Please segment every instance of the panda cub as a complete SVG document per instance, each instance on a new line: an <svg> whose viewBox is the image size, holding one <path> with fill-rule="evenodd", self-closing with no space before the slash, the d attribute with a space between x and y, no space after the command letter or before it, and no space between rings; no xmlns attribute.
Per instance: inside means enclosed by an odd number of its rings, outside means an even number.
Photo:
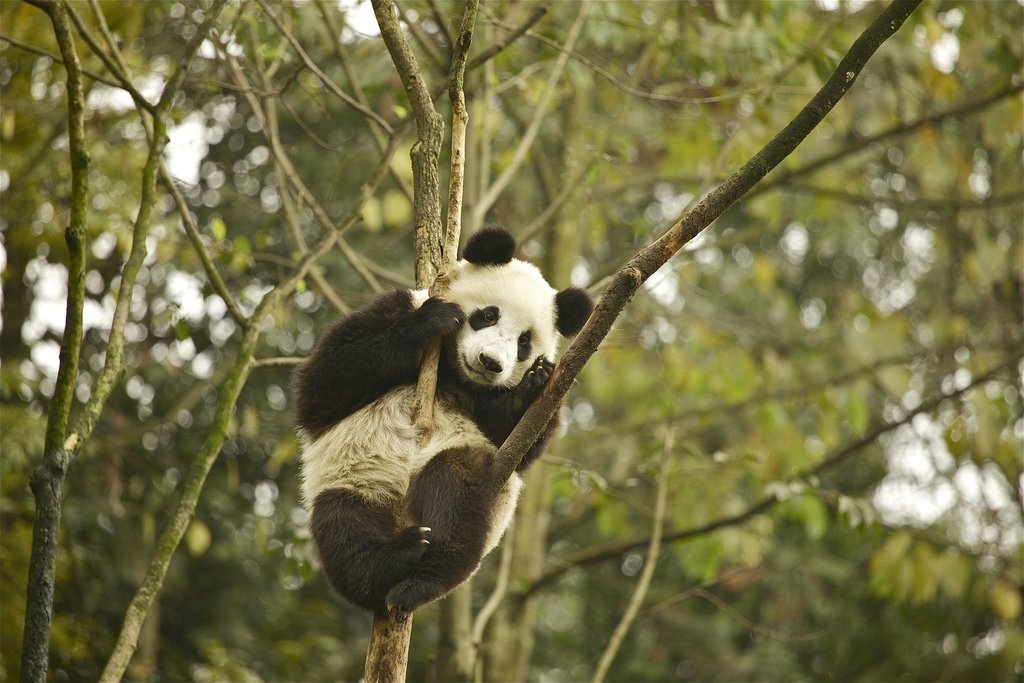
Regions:
<svg viewBox="0 0 1024 683"><path fill-rule="evenodd" d="M392 611L401 616L449 593L474 573L485 555L496 546L512 518L522 483L519 474L540 456L557 425L556 416L507 481L499 480L493 469L496 452L551 375L559 335L575 335L590 316L594 304L586 292L575 287L556 292L534 266L514 258L515 240L501 228L484 228L473 235L465 247L459 275L442 301L423 292L396 289L336 323L325 333L294 377L296 417L301 444L302 496L311 513L310 526L324 572L334 589L353 604L380 614ZM413 422L412 403L424 348L435 337L443 339L434 412L434 428L425 446Z"/></svg>

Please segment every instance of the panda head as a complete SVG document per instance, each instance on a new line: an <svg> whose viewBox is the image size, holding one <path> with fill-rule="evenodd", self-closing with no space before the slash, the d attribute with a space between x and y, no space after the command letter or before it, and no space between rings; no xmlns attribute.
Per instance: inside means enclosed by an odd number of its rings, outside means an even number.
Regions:
<svg viewBox="0 0 1024 683"><path fill-rule="evenodd" d="M480 386L510 388L516 386L538 355L554 361L559 336L576 335L589 317L594 307L591 297L584 291L575 287L559 291L550 286L534 265L513 258L516 245L511 234L500 228L485 228L474 233L465 246L458 276L444 298L459 305L467 316L467 321L457 333L449 349L452 361L462 379Z"/></svg>

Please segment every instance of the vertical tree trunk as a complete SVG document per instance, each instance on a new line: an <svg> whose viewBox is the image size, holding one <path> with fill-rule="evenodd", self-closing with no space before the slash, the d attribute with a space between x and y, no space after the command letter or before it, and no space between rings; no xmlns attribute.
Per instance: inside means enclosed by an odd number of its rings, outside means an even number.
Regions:
<svg viewBox="0 0 1024 683"><path fill-rule="evenodd" d="M438 680L449 682L471 681L475 657L471 635L472 595L472 580L465 583L440 603L441 612L439 623L440 635L438 645Z"/></svg>
<svg viewBox="0 0 1024 683"><path fill-rule="evenodd" d="M69 147L71 166L71 192L70 221L64 235L68 250L68 291L64 338L61 346L59 371L49 408L43 461L30 477L30 484L36 504L29 572L21 665L21 681L43 681L47 678L54 594L56 557L61 523L63 484L72 456L65 443L82 341L86 248L86 222L89 157L84 138L84 95L79 62L67 10L63 2L32 1L50 16L66 70L69 117Z"/></svg>

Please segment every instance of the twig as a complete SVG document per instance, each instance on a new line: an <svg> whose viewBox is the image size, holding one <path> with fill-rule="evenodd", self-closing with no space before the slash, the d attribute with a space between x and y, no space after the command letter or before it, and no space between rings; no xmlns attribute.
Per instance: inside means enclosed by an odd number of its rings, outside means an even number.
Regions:
<svg viewBox="0 0 1024 683"><path fill-rule="evenodd" d="M848 459L877 440L881 436L911 422L916 415L933 411L945 401L962 395L966 392L989 381L1008 368L1014 367L1022 359L1015 357L1001 363L982 375L973 379L969 385L951 394L938 395L909 412L900 421L888 423L879 422L864 434L835 449L812 468L791 474L787 479L791 481L799 481L818 475ZM570 569L606 560L647 544L649 539L633 539L624 541L618 540L585 549L565 558L535 581L523 592L522 597L528 596L550 583ZM769 510L780 501L773 495L762 499L737 515L719 519L701 526L665 533L663 541L678 541L703 536L719 529L741 524Z"/></svg>
<svg viewBox="0 0 1024 683"><path fill-rule="evenodd" d="M266 0L258 0L265 13L293 48L305 66L312 71L323 84L334 94L351 107L382 128L390 135L394 132L389 123L373 110L354 99L346 93L325 74L309 56L287 27L282 23Z"/></svg>
<svg viewBox="0 0 1024 683"><path fill-rule="evenodd" d="M541 126L547 115L547 110L558 83L565 69L569 56L567 52L562 52L557 59L536 105L534 116L519 143L510 162L502 172L486 190L473 208L470 228L474 230L481 226L487 213L511 182L518 171L538 134ZM590 0L582 0L576 17L568 33L564 47L569 51L574 46L585 21Z"/></svg>
<svg viewBox="0 0 1024 683"><path fill-rule="evenodd" d="M508 35L502 40L493 44L468 63L467 69L472 70L490 60L524 34L546 14L551 5L549 1L534 8L522 24L514 28L494 20L495 24L509 31Z"/></svg>
<svg viewBox="0 0 1024 683"><path fill-rule="evenodd" d="M831 153L818 158L790 171L782 171L750 192L752 197L779 186L786 186L795 178L807 175L821 168L875 144L891 138L903 136L925 127L933 125L949 117L960 117L986 108L1006 97L1012 96L1024 90L1024 83L1009 85L986 97L975 100L968 100L957 106L925 116L909 123L896 125L875 135L852 142ZM896 0L900 2L907 0Z"/></svg>
<svg viewBox="0 0 1024 683"><path fill-rule="evenodd" d="M263 107L245 78L237 61L232 55L226 54L224 60L229 70L258 120L270 146L276 163L280 163L280 170L288 184L293 187L300 200L309 208L321 229L326 233L336 233L334 242L356 271L374 291L381 291L381 286L371 271L363 264L362 260L341 238L346 229L339 229L313 194L305 185L282 146L278 137L273 134ZM385 154L389 158L401 136L397 135L391 138Z"/></svg>
<svg viewBox="0 0 1024 683"><path fill-rule="evenodd" d="M300 254L308 254L309 248L302 233L296 209L288 183L281 186L280 196L286 223ZM258 120L263 124L263 130L274 150L282 150L275 98L266 98L266 107L262 110L255 109ZM316 267L310 270L310 276L317 288L336 310L343 314L351 312L350 308L338 295ZM264 90L269 90L271 83L260 54L258 40L251 25L249 33L254 56L253 61ZM284 154L275 152L273 158L275 170L279 177L288 177L288 171L285 167Z"/></svg>
<svg viewBox="0 0 1024 683"><path fill-rule="evenodd" d="M246 319L211 258L208 250L203 242L199 229L183 195L166 167L165 163L161 160L160 167L160 177L165 188L171 195L175 202L185 232L199 257L205 271L215 292L222 298L233 320L239 325L243 325Z"/></svg>
<svg viewBox="0 0 1024 683"><path fill-rule="evenodd" d="M0 40L8 43L22 50L48 58L59 64L64 64L64 60L60 55L56 55L46 50L10 37L0 33ZM119 81L112 79L87 69L80 70L82 74L111 87L120 88L121 84Z"/></svg>
<svg viewBox="0 0 1024 683"><path fill-rule="evenodd" d="M668 468L673 442L671 429L667 429L662 455L662 460L658 477L657 497L650 541L645 562L642 571L626 609L612 634L595 670L592 680L596 683L603 681L629 629L634 621L648 590L656 568L659 555L666 513L668 482Z"/></svg>

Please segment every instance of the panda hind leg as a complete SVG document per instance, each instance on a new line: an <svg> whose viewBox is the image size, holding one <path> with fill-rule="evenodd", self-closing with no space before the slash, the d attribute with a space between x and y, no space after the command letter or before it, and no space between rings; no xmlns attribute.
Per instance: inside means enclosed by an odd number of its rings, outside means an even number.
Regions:
<svg viewBox="0 0 1024 683"><path fill-rule="evenodd" d="M492 512L501 483L492 474L495 449L491 447L462 447L442 451L432 459L411 484L407 497L407 512L415 522L431 529L427 549L408 577L396 584L387 594L386 603L389 609L401 616L449 593L472 575L480 564L490 528Z"/></svg>
<svg viewBox="0 0 1024 683"><path fill-rule="evenodd" d="M429 546L430 529L418 526L409 526L395 534L397 526L395 510L387 506L375 505L346 490L334 489L322 492L313 503L310 526L324 572L334 589L353 604L376 613L385 613L387 592L396 584L408 577Z"/></svg>

